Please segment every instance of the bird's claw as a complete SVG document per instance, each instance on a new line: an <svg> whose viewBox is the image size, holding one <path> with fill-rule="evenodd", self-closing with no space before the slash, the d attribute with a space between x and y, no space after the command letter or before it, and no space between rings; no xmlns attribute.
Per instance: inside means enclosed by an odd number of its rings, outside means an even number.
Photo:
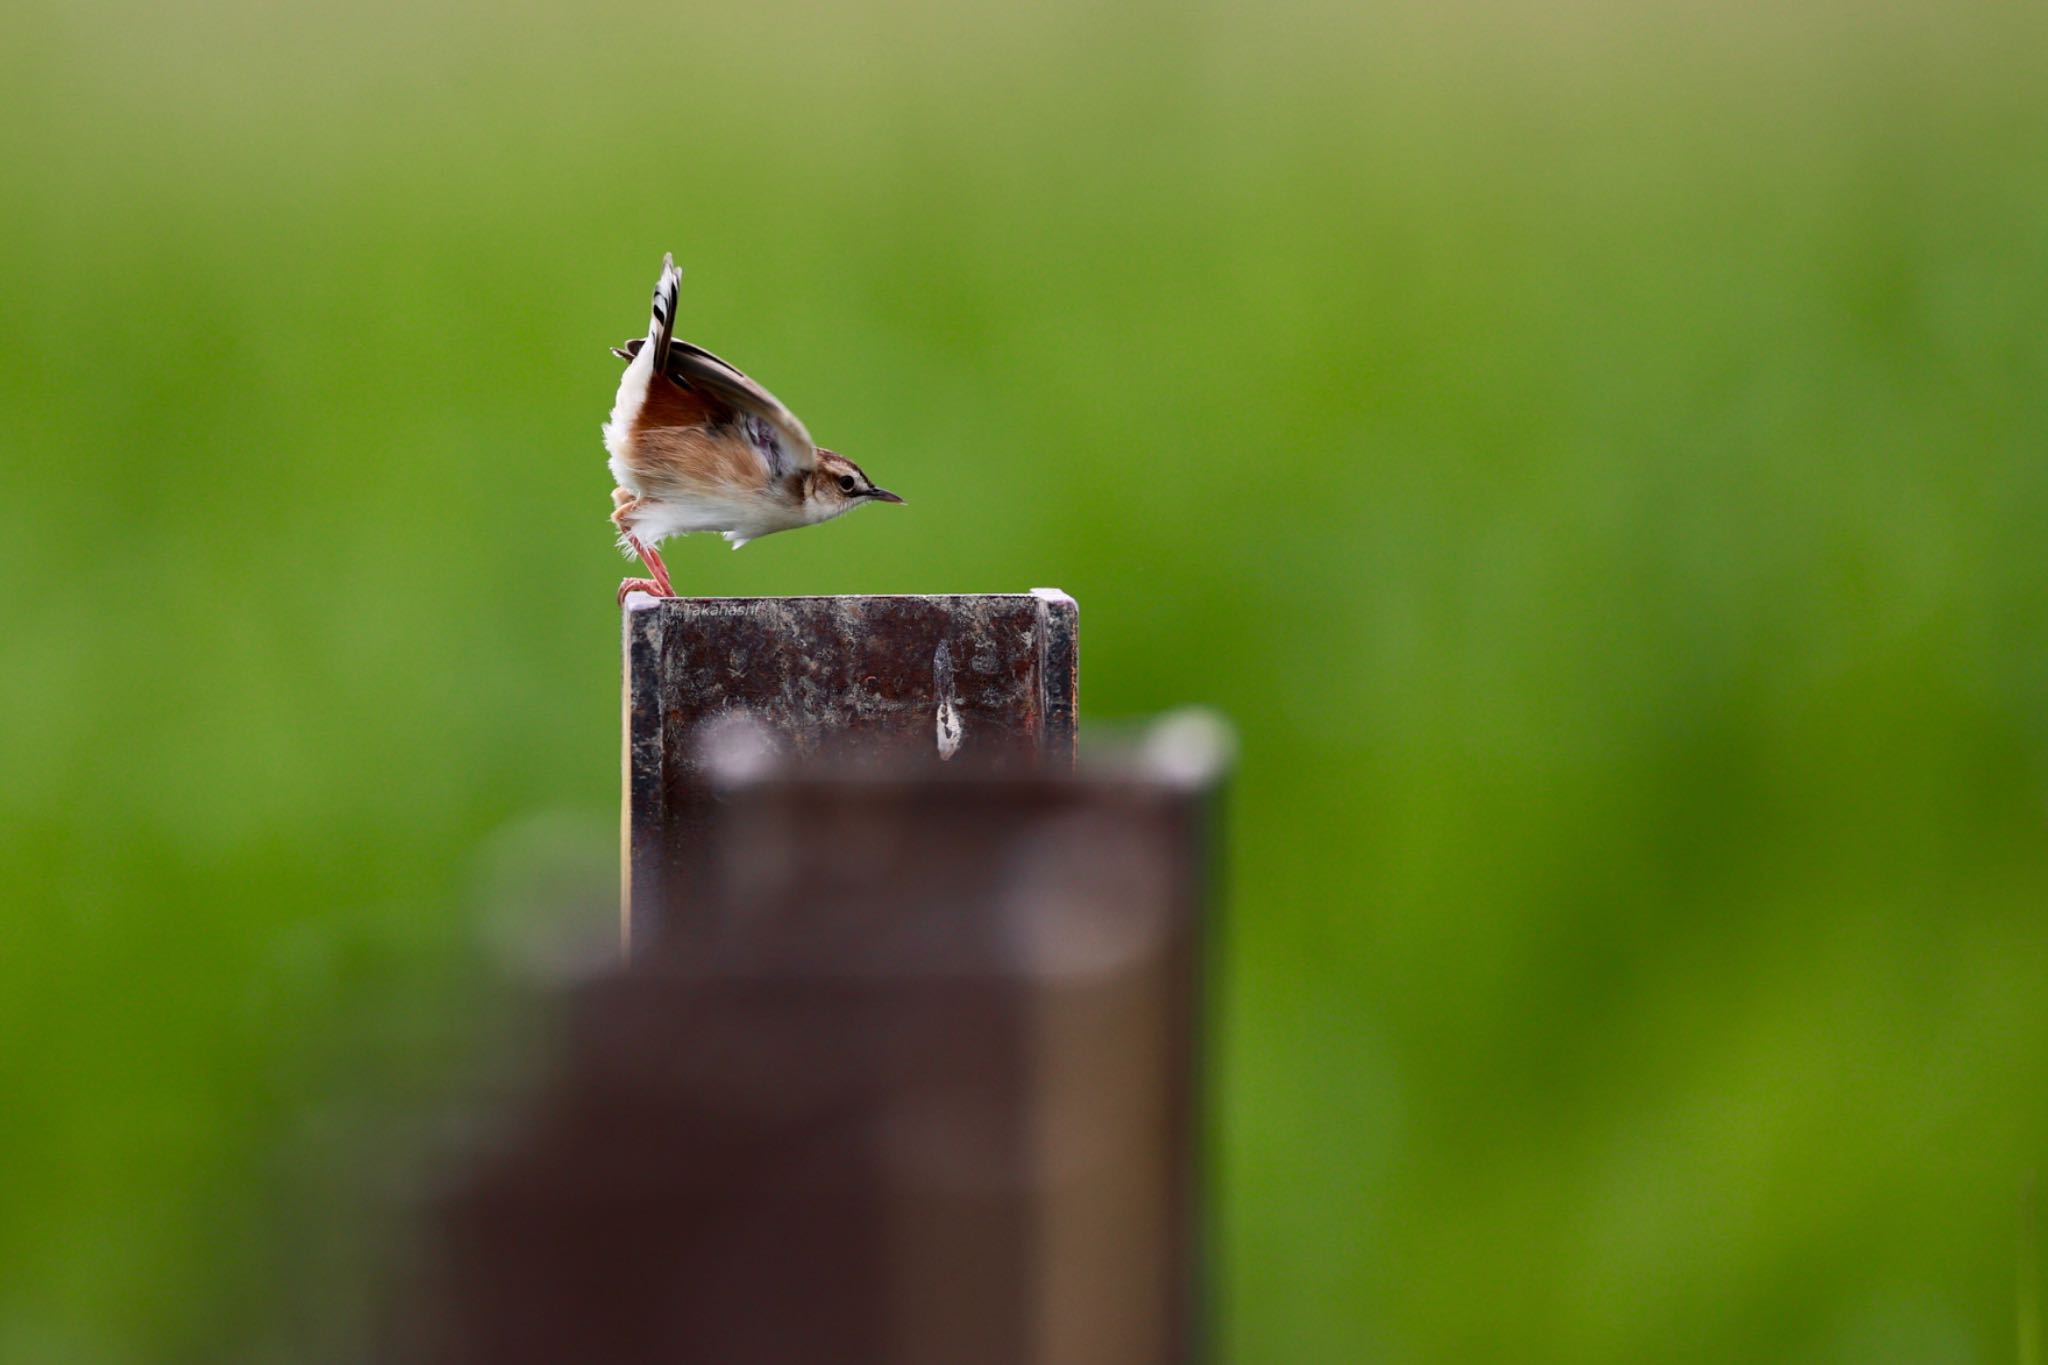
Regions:
<svg viewBox="0 0 2048 1365"><path fill-rule="evenodd" d="M622 581L618 589L617 601L622 607L631 593L640 592L656 598L669 598L675 596L670 585L646 578L630 578Z"/></svg>

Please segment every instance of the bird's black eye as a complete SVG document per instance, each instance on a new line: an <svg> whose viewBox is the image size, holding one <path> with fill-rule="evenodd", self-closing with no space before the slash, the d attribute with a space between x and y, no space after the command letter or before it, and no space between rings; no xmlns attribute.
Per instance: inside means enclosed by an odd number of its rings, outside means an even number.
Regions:
<svg viewBox="0 0 2048 1365"><path fill-rule="evenodd" d="M851 493L855 490L856 480L851 474L839 475L838 484L843 492Z"/></svg>

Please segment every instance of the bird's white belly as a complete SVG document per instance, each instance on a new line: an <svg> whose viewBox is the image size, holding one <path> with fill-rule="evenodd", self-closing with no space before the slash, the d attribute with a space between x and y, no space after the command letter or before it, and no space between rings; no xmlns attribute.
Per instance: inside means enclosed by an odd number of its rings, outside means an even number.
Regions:
<svg viewBox="0 0 2048 1365"><path fill-rule="evenodd" d="M615 481L635 494L642 492L625 457L631 441L631 434L642 406L645 402L652 373L652 352L644 347L623 373L612 411L602 431L609 457L608 464Z"/></svg>
<svg viewBox="0 0 2048 1365"><path fill-rule="evenodd" d="M636 536L653 542L695 532L721 532L736 544L807 524L801 511L768 498L669 493L642 498L629 518Z"/></svg>

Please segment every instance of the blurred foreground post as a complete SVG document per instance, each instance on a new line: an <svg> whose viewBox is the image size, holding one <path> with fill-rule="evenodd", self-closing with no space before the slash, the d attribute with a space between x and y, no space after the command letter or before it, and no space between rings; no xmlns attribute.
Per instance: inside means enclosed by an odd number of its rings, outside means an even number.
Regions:
<svg viewBox="0 0 2048 1365"><path fill-rule="evenodd" d="M1214 790L1225 761L1217 726L1198 717L1166 721L1122 757L1012 771L898 755L798 760L772 729L741 724L712 735L689 762L708 814L694 826L690 883L635 909L665 926L626 964L572 989L560 1061L529 1107L439 1199L424 1297L426 1358L449 1365L560 1365L1186 1365L1199 1357L1197 1127L1200 948Z"/></svg>
<svg viewBox="0 0 2048 1365"><path fill-rule="evenodd" d="M1024 594L647 600L647 606L625 614L625 934L628 945L641 945L661 932L664 912L688 918L686 888L675 885L680 860L693 855L715 811L697 757L707 728L740 715L767 731L777 752L797 759L934 757L978 768L1012 772L1072 764L1075 740L1077 616L1074 600L1056 589Z"/></svg>

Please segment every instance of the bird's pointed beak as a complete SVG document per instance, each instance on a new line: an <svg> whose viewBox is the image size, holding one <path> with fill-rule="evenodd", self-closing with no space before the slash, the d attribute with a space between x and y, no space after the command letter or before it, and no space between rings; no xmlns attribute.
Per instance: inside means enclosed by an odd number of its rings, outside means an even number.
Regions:
<svg viewBox="0 0 2048 1365"><path fill-rule="evenodd" d="M905 500L895 493L877 487L869 490L866 496L877 501L901 505L905 505Z"/></svg>

